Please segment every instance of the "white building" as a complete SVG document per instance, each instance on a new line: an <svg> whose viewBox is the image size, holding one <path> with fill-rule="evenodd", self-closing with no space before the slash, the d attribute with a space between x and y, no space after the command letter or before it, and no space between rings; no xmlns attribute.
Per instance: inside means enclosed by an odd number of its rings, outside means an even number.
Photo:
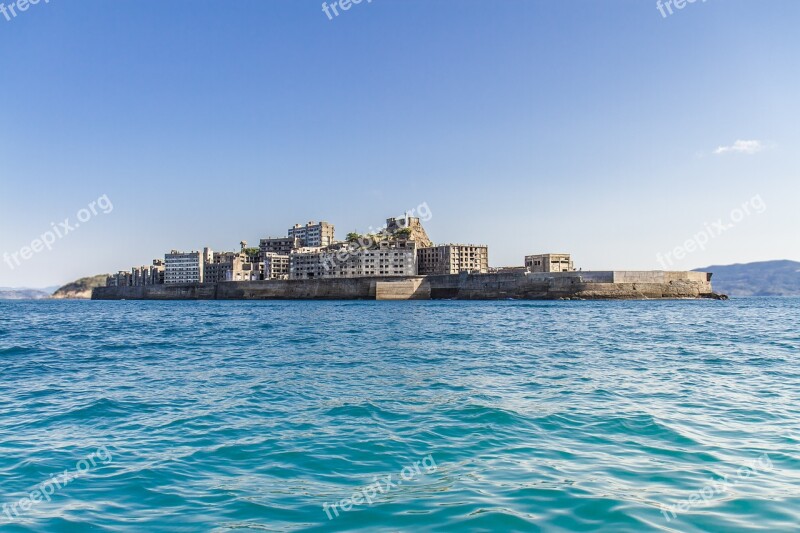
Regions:
<svg viewBox="0 0 800 533"><path fill-rule="evenodd" d="M310 221L304 226L296 223L293 227L289 229L287 234L289 238L298 238L301 242L302 246L311 247L323 247L328 246L334 243L334 226L326 222L318 222Z"/></svg>
<svg viewBox="0 0 800 533"><path fill-rule="evenodd" d="M320 251L313 251L301 253L294 253L289 256L289 279L318 279L347 278L371 276L416 276L417 270L416 242L407 240L378 241L372 246L363 248L354 243L343 244Z"/></svg>
<svg viewBox="0 0 800 533"><path fill-rule="evenodd" d="M190 283L202 283L204 278L203 274L204 270L205 255L210 254L210 250L206 249L205 252L194 251L186 253L173 250L164 256L165 271L164 284Z"/></svg>
<svg viewBox="0 0 800 533"><path fill-rule="evenodd" d="M285 280L289 278L289 255L283 255L269 252L267 253L263 253L264 274L263 278L266 280Z"/></svg>

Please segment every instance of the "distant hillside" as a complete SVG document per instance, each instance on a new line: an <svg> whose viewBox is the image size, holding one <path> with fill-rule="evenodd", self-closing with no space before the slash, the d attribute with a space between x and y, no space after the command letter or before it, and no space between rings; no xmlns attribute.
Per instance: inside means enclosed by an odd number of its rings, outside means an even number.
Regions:
<svg viewBox="0 0 800 533"><path fill-rule="evenodd" d="M53 293L52 298L59 299L90 299L93 288L106 285L107 274L102 274L94 276L80 279L74 282L65 285L61 287Z"/></svg>
<svg viewBox="0 0 800 533"><path fill-rule="evenodd" d="M800 296L800 262L785 260L759 262L721 266L712 266L696 269L698 271L713 272L712 283L714 292L726 294L730 296Z"/></svg>
<svg viewBox="0 0 800 533"><path fill-rule="evenodd" d="M0 288L0 300L4 299L7 300L32 299L45 299L50 298L50 293L43 290L22 288Z"/></svg>

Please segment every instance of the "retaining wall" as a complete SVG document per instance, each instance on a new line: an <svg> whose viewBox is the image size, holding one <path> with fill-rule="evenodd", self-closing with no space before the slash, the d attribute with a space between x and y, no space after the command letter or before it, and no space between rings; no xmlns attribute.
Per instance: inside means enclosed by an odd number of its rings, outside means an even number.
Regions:
<svg viewBox="0 0 800 533"><path fill-rule="evenodd" d="M197 299L348 299L389 300L424 299L557 299L565 298L604 299L677 298L713 297L709 274L696 272L661 272L608 271L603 272L531 273L519 272L378 278L357 278L316 280L230 282L211 284L156 285L135 287L104 287L93 290L92 298L97 300L142 299L164 300Z"/></svg>

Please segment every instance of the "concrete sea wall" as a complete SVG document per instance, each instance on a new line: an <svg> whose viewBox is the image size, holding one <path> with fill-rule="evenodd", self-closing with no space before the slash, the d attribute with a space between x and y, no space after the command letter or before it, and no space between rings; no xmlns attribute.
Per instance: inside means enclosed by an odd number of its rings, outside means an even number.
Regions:
<svg viewBox="0 0 800 533"><path fill-rule="evenodd" d="M94 289L92 298L96 300L262 300L285 299L405 300L414 299L462 299L471 300L526 299L550 300L558 299L634 299L715 297L711 289L710 274L698 272L673 272L599 271L594 272L540 273L513 272L490 274L471 274L390 278L362 278L274 281L230 282L211 284L178 284L129 287L103 287Z"/></svg>

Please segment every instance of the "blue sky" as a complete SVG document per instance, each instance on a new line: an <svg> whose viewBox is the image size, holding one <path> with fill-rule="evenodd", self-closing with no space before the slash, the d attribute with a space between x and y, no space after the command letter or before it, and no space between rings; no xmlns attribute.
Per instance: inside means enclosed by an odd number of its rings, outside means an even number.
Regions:
<svg viewBox="0 0 800 533"><path fill-rule="evenodd" d="M13 266L0 262L0 286L44 286L148 263L170 249L235 249L240 241L282 235L292 223L323 219L336 224L337 236L378 226L386 218L426 202L434 216L425 226L435 242L488 243L491 265L521 265L525 254L568 250L583 269L661 269L664 256L756 196L764 203L703 246L667 263L673 269L783 258L799 260L800 82L799 2L716 0L689 4L665 18L650 0L581 1L367 0L330 20L313 0L169 1L43 0L8 20L0 18L0 254L16 252L105 194L114 211L97 214L51 245Z"/></svg>

